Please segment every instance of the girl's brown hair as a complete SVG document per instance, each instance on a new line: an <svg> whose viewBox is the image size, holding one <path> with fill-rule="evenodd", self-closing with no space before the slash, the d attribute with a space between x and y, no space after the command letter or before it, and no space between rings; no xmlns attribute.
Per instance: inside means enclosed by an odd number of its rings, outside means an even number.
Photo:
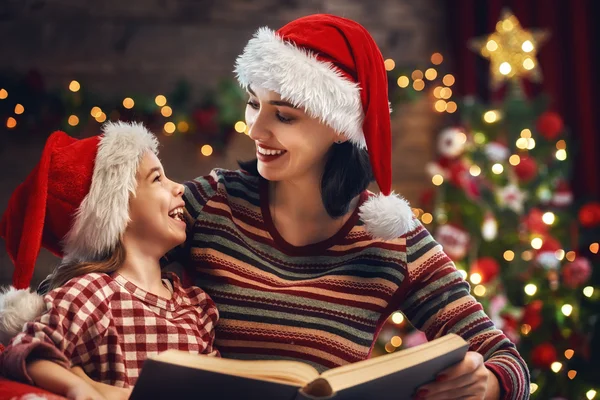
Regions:
<svg viewBox="0 0 600 400"><path fill-rule="evenodd" d="M123 244L119 241L112 252L104 260L93 262L73 262L61 263L47 279L47 286L42 283L38 291L48 292L63 285L73 278L79 276L90 273L103 273L110 274L114 272L122 266L125 260L126 252Z"/></svg>

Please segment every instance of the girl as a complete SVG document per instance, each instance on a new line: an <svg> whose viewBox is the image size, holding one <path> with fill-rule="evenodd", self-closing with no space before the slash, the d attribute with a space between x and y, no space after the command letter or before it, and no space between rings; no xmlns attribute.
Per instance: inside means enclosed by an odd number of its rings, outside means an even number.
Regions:
<svg viewBox="0 0 600 400"><path fill-rule="evenodd" d="M391 193L391 133L386 72L381 54L370 34L355 21L329 15L315 15L297 19L275 32L265 28L259 29L236 62L236 73L249 98L245 114L250 136L256 144L256 160L242 164L243 171L214 170L211 174L185 184L186 217L190 231L185 246L167 257L187 267L187 280L204 288L218 305L221 317L216 344L224 357L247 359L299 359L322 370L368 358L381 328L392 312L400 310L431 339L452 332L460 335L471 344L464 361L440 374L437 381L422 387L414 396L430 399L527 399L529 395L529 372L513 344L491 322L448 256L413 215L407 203ZM382 193L376 196L366 190L374 175Z"/></svg>
<svg viewBox="0 0 600 400"><path fill-rule="evenodd" d="M162 277L159 260L169 250L185 241L187 228L183 220L183 186L168 179L157 156L157 139L140 124L110 123L105 125L103 135L81 140L74 139L58 131L48 139L39 165L13 195L0 225L0 235L6 239L8 251L15 264L14 286L18 288L28 287L39 248L43 246L63 257L63 261L53 274L41 308L44 314L29 322L0 355L0 367L4 376L29 383L70 398L102 398L99 391L109 398L127 397L129 390L111 390L110 385L128 389L136 383L143 361L149 356L171 348L214 356L214 327L218 318L217 310L210 297L196 286L184 290L174 273ZM10 290L0 300L6 306L1 310L2 331L22 328L15 315L23 307L5 307L29 292ZM69 372L72 367L80 367L99 385Z"/></svg>

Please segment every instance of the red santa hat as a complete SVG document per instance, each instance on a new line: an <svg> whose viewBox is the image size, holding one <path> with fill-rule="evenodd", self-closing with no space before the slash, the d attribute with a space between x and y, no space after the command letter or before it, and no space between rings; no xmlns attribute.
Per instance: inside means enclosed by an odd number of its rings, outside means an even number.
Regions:
<svg viewBox="0 0 600 400"><path fill-rule="evenodd" d="M0 342L7 339L9 328L20 330L24 323L38 315L43 304L40 298L26 290L30 283L41 246L69 261L96 261L102 259L113 250L123 234L129 221L129 198L136 188L136 175L141 158L147 152L157 153L157 139L140 124L116 122L104 124L102 135L79 140L71 137L60 131L53 133L47 140L39 163L26 179L14 192L0 221L0 237L5 239L7 251L15 266L13 277L13 288L0 294Z"/></svg>
<svg viewBox="0 0 600 400"><path fill-rule="evenodd" d="M387 77L382 55L373 39L366 29L354 21L331 15L318 14L301 18L291 22L275 32L265 27L258 30L237 60L235 70L240 84L245 88L251 85L277 92L283 98L306 111L311 117L319 119L358 147L367 149L372 169L381 194L372 197L360 207L360 215L369 233L376 238L395 239L413 228L413 213L407 201L391 192L391 127Z"/></svg>

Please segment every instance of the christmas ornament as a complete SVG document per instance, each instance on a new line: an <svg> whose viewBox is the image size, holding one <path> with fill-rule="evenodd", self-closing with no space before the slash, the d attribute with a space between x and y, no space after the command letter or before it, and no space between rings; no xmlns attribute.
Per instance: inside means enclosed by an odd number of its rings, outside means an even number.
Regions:
<svg viewBox="0 0 600 400"><path fill-rule="evenodd" d="M539 368L549 368L553 362L557 361L557 353L555 348L550 342L545 342L533 348L531 358L533 365Z"/></svg>
<svg viewBox="0 0 600 400"><path fill-rule="evenodd" d="M557 207L565 207L571 204L573 200L573 195L568 183L564 180L560 180L556 186L556 188L551 200L552 204Z"/></svg>
<svg viewBox="0 0 600 400"><path fill-rule="evenodd" d="M547 111L540 115L537 121L536 126L537 130L545 139L550 140L554 140L563 132L564 128L564 124L562 118L556 113L551 111Z"/></svg>
<svg viewBox="0 0 600 400"><path fill-rule="evenodd" d="M525 306L523 314L521 318L521 324L526 324L530 326L532 330L536 330L542 323L542 318L541 313L543 306L543 302L538 299L531 302Z"/></svg>
<svg viewBox="0 0 600 400"><path fill-rule="evenodd" d="M491 84L493 88L498 88L501 82L505 80L518 79L522 77L528 77L535 82L541 82L541 72L536 57L537 49L546 39L548 35L545 31L533 30L529 31L522 29L518 20L510 11L504 10L500 19L497 23L495 32L487 36L473 39L469 43L470 48L490 60Z"/></svg>
<svg viewBox="0 0 600 400"><path fill-rule="evenodd" d="M470 269L471 274L478 273L481 277L481 283L484 284L489 282L495 279L498 275L500 268L499 264L494 258L490 257L482 257L475 261L472 265Z"/></svg>
<svg viewBox="0 0 600 400"><path fill-rule="evenodd" d="M507 146L501 143L497 142L491 142L485 145L484 151L486 155L491 162L498 163L506 161L508 159L510 152Z"/></svg>
<svg viewBox="0 0 600 400"><path fill-rule="evenodd" d="M515 173L521 182L527 183L536 177L538 170L537 163L533 158L529 157L521 157L519 164L512 167Z"/></svg>
<svg viewBox="0 0 600 400"><path fill-rule="evenodd" d="M562 249L562 245L554 238L548 235L547 235L542 238L542 244L541 248L536 251L535 261L544 268L550 270L557 269L560 264L560 260L557 258L556 253L558 250Z"/></svg>
<svg viewBox="0 0 600 400"><path fill-rule="evenodd" d="M583 227L588 228L592 228L600 225L600 202L593 202L583 205L579 211L578 218L579 216L579 221Z"/></svg>
<svg viewBox="0 0 600 400"><path fill-rule="evenodd" d="M438 136L437 147L438 152L441 156L452 159L461 155L465 149L466 137L465 133L460 129L455 127L451 127L442 130Z"/></svg>
<svg viewBox="0 0 600 400"><path fill-rule="evenodd" d="M488 242L493 240L497 238L498 227L497 220L491 212L487 212L485 216L483 222L481 230L482 236Z"/></svg>
<svg viewBox="0 0 600 400"><path fill-rule="evenodd" d="M519 189L519 187L514 184L510 184L498 190L497 194L498 200L499 205L504 208L508 208L512 210L518 214L522 214L523 210L523 204L527 196L524 192Z"/></svg>
<svg viewBox="0 0 600 400"><path fill-rule="evenodd" d="M464 258L467 252L470 241L469 233L465 230L451 224L446 224L438 227L434 236L438 243L441 244L447 255L454 261L458 261Z"/></svg>
<svg viewBox="0 0 600 400"><path fill-rule="evenodd" d="M526 217L522 221L527 230L531 233L538 234L545 234L548 230L549 226L543 222L543 217L544 213L538 208L533 207L529 212Z"/></svg>
<svg viewBox="0 0 600 400"><path fill-rule="evenodd" d="M578 257L572 262L570 262L563 266L562 271L562 281L565 286L572 289L575 289L581 286L588 281L591 276L592 272L592 268L590 262L587 258L583 257Z"/></svg>

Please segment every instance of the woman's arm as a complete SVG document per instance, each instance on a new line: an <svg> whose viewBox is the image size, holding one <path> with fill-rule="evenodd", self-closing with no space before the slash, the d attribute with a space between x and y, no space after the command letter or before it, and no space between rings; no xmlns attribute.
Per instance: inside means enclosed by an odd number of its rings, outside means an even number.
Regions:
<svg viewBox="0 0 600 400"><path fill-rule="evenodd" d="M439 396L433 397L431 392L452 391L447 395L457 396L453 388L478 385L477 394L485 393L485 399L521 400L529 399L529 370L514 345L492 322L484 312L482 306L470 295L468 283L464 280L442 248L419 222L416 229L407 235L407 277L401 289L402 300L400 307L414 326L425 332L429 340L453 332L464 338L470 344L468 356L459 365L440 374L438 382L422 387L421 398L446 398ZM425 390L430 391L425 395Z"/></svg>
<svg viewBox="0 0 600 400"><path fill-rule="evenodd" d="M34 360L27 363L27 372L36 386L74 400L105 400L103 396L84 380L57 363L46 360Z"/></svg>

